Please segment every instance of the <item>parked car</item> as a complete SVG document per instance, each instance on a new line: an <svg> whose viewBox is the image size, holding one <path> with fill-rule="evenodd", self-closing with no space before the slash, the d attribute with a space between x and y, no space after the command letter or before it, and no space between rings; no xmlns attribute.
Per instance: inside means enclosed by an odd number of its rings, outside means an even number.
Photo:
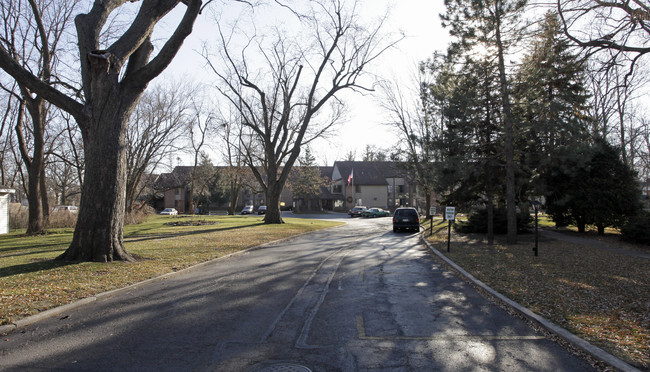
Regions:
<svg viewBox="0 0 650 372"><path fill-rule="evenodd" d="M258 215L261 215L266 213L267 207L268 206L260 206L258 209Z"/></svg>
<svg viewBox="0 0 650 372"><path fill-rule="evenodd" d="M349 210L348 213L350 216L351 217L358 217L368 208L364 206L356 206Z"/></svg>
<svg viewBox="0 0 650 372"><path fill-rule="evenodd" d="M254 210L254 207L251 205L247 206L245 206L240 213L243 215L252 214Z"/></svg>
<svg viewBox="0 0 650 372"><path fill-rule="evenodd" d="M177 215L178 213L178 211L174 208L167 208L160 212L161 215Z"/></svg>
<svg viewBox="0 0 650 372"><path fill-rule="evenodd" d="M419 215L416 209L408 207L405 207L396 209L393 215L393 231L396 232L403 230L410 230L419 231L420 227L420 222Z"/></svg>
<svg viewBox="0 0 650 372"><path fill-rule="evenodd" d="M76 206L70 206L60 205L62 206L57 206L53 208L53 212L56 213L67 213L74 214L78 213L78 207Z"/></svg>
<svg viewBox="0 0 650 372"><path fill-rule="evenodd" d="M380 208L369 208L361 213L362 217L367 217L371 218L380 217L385 217L389 216L389 212Z"/></svg>

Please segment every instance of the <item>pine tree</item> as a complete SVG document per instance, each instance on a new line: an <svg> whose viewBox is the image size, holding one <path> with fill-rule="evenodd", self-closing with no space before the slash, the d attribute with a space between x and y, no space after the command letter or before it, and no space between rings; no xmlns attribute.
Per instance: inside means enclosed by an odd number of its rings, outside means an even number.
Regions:
<svg viewBox="0 0 650 372"><path fill-rule="evenodd" d="M619 150L609 144L603 139L597 139L593 145L589 144L577 145L578 150L564 148L571 153L560 163L556 163L550 166L545 178L547 185L545 196L547 203L547 211L558 225L563 226L570 224L575 224L580 232L584 232L588 224L595 224L599 234L603 236L605 228L609 226L620 227L624 225L628 218L635 215L640 209L639 197L640 193L634 172L621 161ZM574 156L577 152L581 156Z"/></svg>
<svg viewBox="0 0 650 372"><path fill-rule="evenodd" d="M503 121L503 150L505 161L505 170L506 202L508 222L508 231L507 240L508 244L515 244L517 239L516 192L515 178L516 170L514 144L514 119L511 106L510 90L505 63L505 59L510 45L516 42L521 35L521 31L517 26L517 19L522 13L526 4L527 0L444 0L447 7L447 13L442 15L443 25L450 28L450 34L458 39L450 46L450 53L458 55L482 53L493 57L498 73L499 91ZM506 28L511 31L506 33Z"/></svg>
<svg viewBox="0 0 650 372"><path fill-rule="evenodd" d="M292 170L288 186L293 193L296 204L297 212L300 212L303 206L310 210L310 200L314 200L318 198L321 186L325 186L326 182L321 176L320 170L316 163L316 159L311 153L310 149L306 147L304 156L298 160L300 165Z"/></svg>
<svg viewBox="0 0 650 372"><path fill-rule="evenodd" d="M561 32L560 25L556 15L552 13L546 13L541 29L533 44L531 53L525 57L517 74L515 92L517 113L521 119L520 144L523 156L522 162L533 177L548 171L548 167L554 164L560 165L567 162L559 161L567 156L580 156L575 150L578 144L589 141L587 108L588 93L585 87L585 61L571 51L568 42ZM544 184L539 182L535 186L537 193L544 193Z"/></svg>
<svg viewBox="0 0 650 372"><path fill-rule="evenodd" d="M503 170L503 152L502 129L503 119L499 110L501 106L496 67L487 60L477 61L468 58L454 75L446 75L445 89L448 101L442 111L446 124L443 140L440 147L444 155L438 166L443 176L441 179L445 184L447 195L445 203L468 208L479 205L486 207L488 226L488 243L492 243L494 238L493 221L495 203L503 199L504 195L500 182L505 176Z"/></svg>

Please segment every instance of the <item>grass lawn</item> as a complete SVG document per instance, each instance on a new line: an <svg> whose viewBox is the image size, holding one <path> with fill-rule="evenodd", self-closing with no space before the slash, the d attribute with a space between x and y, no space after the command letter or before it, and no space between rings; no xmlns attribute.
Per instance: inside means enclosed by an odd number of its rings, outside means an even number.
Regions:
<svg viewBox="0 0 650 372"><path fill-rule="evenodd" d="M447 222L434 221L433 235L429 236L429 223L425 224L427 238L438 250L467 271L497 291L599 347L644 370L650 370L650 265L647 259L624 255L607 250L548 239L540 237L538 257L533 256L534 234L519 235L517 245L505 245L505 236L497 236L494 245L488 246L484 235L461 235L452 233L450 252L447 252ZM626 250L650 252L650 248L617 244ZM612 242L617 241L609 237Z"/></svg>
<svg viewBox="0 0 650 372"><path fill-rule="evenodd" d="M73 229L53 229L46 235L31 237L23 235L21 231L0 236L0 325L9 324L19 319L51 308L178 270L267 242L314 230L335 226L341 224L328 221L287 218L283 225L264 225L260 216L152 216L142 224L124 226L124 237L126 249L140 258L136 263L115 262L111 263L70 263L52 260L66 249L72 238Z"/></svg>

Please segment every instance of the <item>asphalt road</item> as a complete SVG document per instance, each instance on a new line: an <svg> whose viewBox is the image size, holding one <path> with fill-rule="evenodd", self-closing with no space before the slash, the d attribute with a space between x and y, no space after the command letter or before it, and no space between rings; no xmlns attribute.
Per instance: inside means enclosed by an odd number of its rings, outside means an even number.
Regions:
<svg viewBox="0 0 650 372"><path fill-rule="evenodd" d="M0 371L302 371L419 371L591 371L590 365L534 331L523 322L486 300L471 287L437 264L419 243L417 234L393 233L389 218L348 220L347 226L314 233L240 254L106 296L53 318L47 319L21 329L0 341Z"/></svg>

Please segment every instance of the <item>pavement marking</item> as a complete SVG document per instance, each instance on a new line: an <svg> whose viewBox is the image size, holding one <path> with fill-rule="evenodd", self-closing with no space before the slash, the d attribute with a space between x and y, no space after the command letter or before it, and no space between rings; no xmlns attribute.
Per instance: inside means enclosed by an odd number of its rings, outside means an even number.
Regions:
<svg viewBox="0 0 650 372"><path fill-rule="evenodd" d="M398 341L402 340L411 341L483 341L508 341L531 340L543 340L547 337L535 335L528 335L524 336L520 335L448 335L418 336L368 336L366 333L363 317L361 314L356 317L357 335L358 339L362 340L385 341Z"/></svg>
<svg viewBox="0 0 650 372"><path fill-rule="evenodd" d="M343 252L338 259L333 267L329 276L322 290L317 302L311 310L309 315L303 324L301 332L295 344L296 347L301 348L309 348L312 346L307 344L307 340L311 325L326 297L332 281L337 272L342 262L345 258L347 256L347 252ZM337 253L342 251L340 249ZM332 254L328 259L333 256Z"/></svg>
<svg viewBox="0 0 650 372"><path fill-rule="evenodd" d="M276 317L269 326L266 332L261 336L260 342L264 342L268 340L275 329L285 315L291 308L299 299L302 294L308 286L317 275L321 269L331 258L340 253L343 249L343 247L325 257L313 271L294 296L284 308ZM329 285L329 281L327 284ZM338 269L338 263L337 266Z"/></svg>

